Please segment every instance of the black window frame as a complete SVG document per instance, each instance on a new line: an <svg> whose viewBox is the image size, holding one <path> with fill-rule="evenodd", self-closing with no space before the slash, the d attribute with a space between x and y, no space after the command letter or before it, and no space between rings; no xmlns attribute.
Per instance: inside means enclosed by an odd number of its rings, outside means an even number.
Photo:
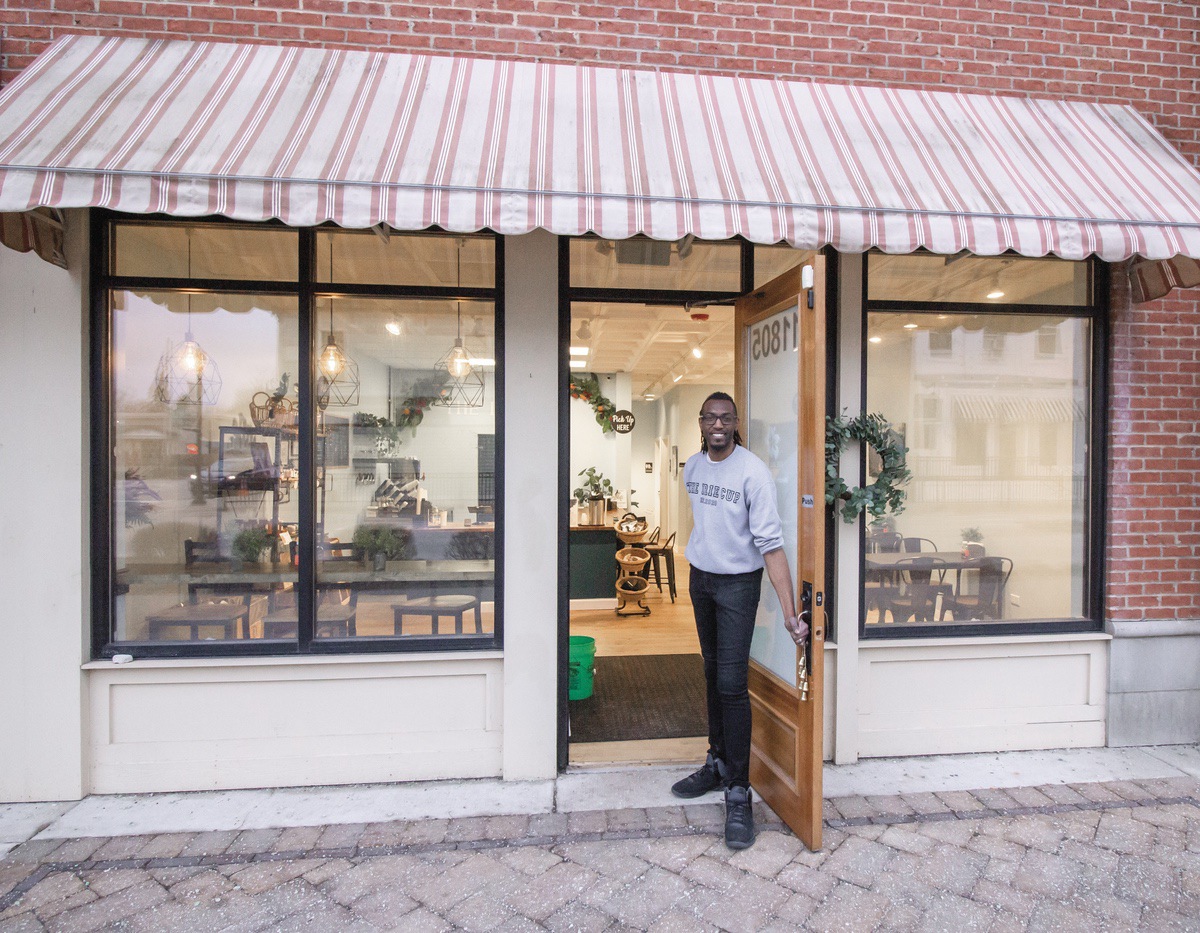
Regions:
<svg viewBox="0 0 1200 933"><path fill-rule="evenodd" d="M291 657L354 654L456 652L503 649L503 640L505 399L504 390L504 237L487 230L470 236L488 236L494 241L494 279L492 287L408 286L316 281L316 232L340 227L332 224L301 228L289 227L278 221L247 222L218 216L178 217L160 214L135 215L94 208L89 219L90 434L91 584L91 655L96 661L130 653L136 658L176 658ZM113 537L112 322L109 297L116 290L169 291L199 293L235 292L242 294L296 297L298 312L299 371L308 377L299 380L299 458L302 480L296 489L300 528L315 528L316 475L315 412L312 395L315 372L315 342L321 330L316 309L319 299L351 296L402 299L485 300L493 304L495 328L495 492L494 623L491 635L315 637L313 622L318 577L314 534L300 534L297 592L298 632L294 641L243 639L197 643L112 641L115 574L112 547ZM271 226L295 231L298 254L296 281L119 276L112 272L111 230L120 223L172 226L211 224L253 227ZM437 229L404 231L404 235L462 236Z"/></svg>
<svg viewBox="0 0 1200 933"><path fill-rule="evenodd" d="M1106 530L1108 431L1109 422L1108 385L1110 335L1109 310L1111 266L1092 257L1081 261L1088 263L1088 295L1084 305L1027 304L986 302L906 301L868 299L870 255L880 252L876 249L864 255L861 272L863 301L860 325L860 384L861 413L867 412L867 355L868 319L872 313L1012 315L1066 317L1089 320L1091 330L1089 451L1087 485L1088 531L1083 592L1084 606L1083 618L1058 618L968 623L928 623L900 626L867 626L865 608L866 552L866 521L859 521L858 588L858 638L875 642L914 639L1061 634L1086 634L1103 632L1105 621ZM860 484L865 481L866 461L865 452L860 460Z"/></svg>

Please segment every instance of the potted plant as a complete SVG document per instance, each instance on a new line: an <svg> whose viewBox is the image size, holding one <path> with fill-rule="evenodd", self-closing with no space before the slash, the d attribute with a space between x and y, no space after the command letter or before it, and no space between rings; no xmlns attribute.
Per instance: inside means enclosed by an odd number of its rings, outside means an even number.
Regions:
<svg viewBox="0 0 1200 933"><path fill-rule="evenodd" d="M393 527L386 525L361 525L356 530L352 539L353 547L371 561L373 570L381 572L386 569L386 561L410 559L415 555L411 533L406 529Z"/></svg>
<svg viewBox="0 0 1200 933"><path fill-rule="evenodd" d="M245 528L235 536L231 544L231 551L235 564L249 563L254 564L259 562L263 551L269 548L273 545L275 538L269 531L261 527Z"/></svg>
<svg viewBox="0 0 1200 933"><path fill-rule="evenodd" d="M981 542L984 536L979 527L969 526L962 529L961 555L965 558L976 559L985 555L985 549Z"/></svg>
<svg viewBox="0 0 1200 933"><path fill-rule="evenodd" d="M577 504L582 508L586 505L588 509L587 523L594 525L604 524L604 517L607 510L605 501L615 493L612 483L593 467L589 467L578 474L583 477L582 484L572 492Z"/></svg>

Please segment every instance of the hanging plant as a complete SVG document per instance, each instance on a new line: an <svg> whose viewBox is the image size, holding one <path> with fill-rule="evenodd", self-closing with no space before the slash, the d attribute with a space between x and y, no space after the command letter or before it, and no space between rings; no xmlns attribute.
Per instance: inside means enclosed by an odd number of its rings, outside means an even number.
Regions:
<svg viewBox="0 0 1200 933"><path fill-rule="evenodd" d="M907 450L898 434L884 417L877 413L869 413L850 419L844 416L827 418L825 452L826 456L826 480L825 497L827 504L834 505L840 501L843 521L853 524L864 511L879 520L889 511L896 513L903 511L906 492L901 488L912 476L904 463ZM876 481L864 487L849 487L839 472L840 456L851 439L867 445L879 455L882 465Z"/></svg>
<svg viewBox="0 0 1200 933"><path fill-rule="evenodd" d="M571 374L570 381L570 395L587 403L591 406L595 414L595 419L605 434L614 432L612 417L616 410L614 403L604 396L601 391L598 378L593 374L587 373Z"/></svg>
<svg viewBox="0 0 1200 933"><path fill-rule="evenodd" d="M434 396L420 395L407 397L401 404L396 416L396 426L401 429L410 428L414 435L417 427L422 423L426 409L430 407L438 398Z"/></svg>

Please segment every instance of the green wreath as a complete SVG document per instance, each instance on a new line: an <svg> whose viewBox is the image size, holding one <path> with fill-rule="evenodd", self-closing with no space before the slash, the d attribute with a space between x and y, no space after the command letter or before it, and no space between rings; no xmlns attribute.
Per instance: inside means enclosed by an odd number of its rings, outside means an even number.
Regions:
<svg viewBox="0 0 1200 933"><path fill-rule="evenodd" d="M881 414L869 413L850 419L846 417L827 417L825 450L826 458L825 500L830 506L842 500L841 511L843 522L852 523L866 510L875 520L881 518L889 511L896 513L903 511L906 493L900 487L912 477L904 459L907 451L899 435ZM846 444L853 439L874 448L883 463L876 481L865 487L849 487L839 473L839 461Z"/></svg>
<svg viewBox="0 0 1200 933"><path fill-rule="evenodd" d="M615 405L601 393L598 377L589 373L580 373L570 375L570 396L584 401L591 405L595 414L595 419L605 434L614 432L612 417L616 410Z"/></svg>

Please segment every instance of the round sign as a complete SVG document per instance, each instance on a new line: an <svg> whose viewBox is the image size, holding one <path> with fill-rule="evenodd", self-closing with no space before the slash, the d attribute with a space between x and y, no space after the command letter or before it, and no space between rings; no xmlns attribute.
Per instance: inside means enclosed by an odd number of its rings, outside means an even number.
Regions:
<svg viewBox="0 0 1200 933"><path fill-rule="evenodd" d="M631 433L635 425L635 417L632 412L625 410L617 410L612 417L612 424L615 432L619 434L626 434Z"/></svg>

